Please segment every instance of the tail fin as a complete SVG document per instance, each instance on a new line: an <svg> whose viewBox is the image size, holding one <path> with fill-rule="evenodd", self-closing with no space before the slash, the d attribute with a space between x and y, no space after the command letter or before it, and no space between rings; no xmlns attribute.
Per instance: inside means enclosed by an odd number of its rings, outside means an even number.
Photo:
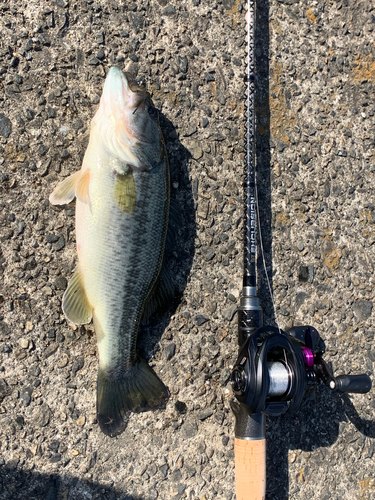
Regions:
<svg viewBox="0 0 375 500"><path fill-rule="evenodd" d="M99 368L97 388L97 416L100 427L104 434L113 437L119 434L125 429L128 419L128 411L139 412L163 407L169 395L168 390L149 365L144 360L140 359L135 364L128 367L128 369L120 374L111 373Z"/></svg>

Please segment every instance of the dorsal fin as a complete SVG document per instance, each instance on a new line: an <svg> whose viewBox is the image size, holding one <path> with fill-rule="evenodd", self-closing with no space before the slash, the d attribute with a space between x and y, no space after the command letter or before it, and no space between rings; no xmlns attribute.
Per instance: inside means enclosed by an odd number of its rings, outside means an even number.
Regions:
<svg viewBox="0 0 375 500"><path fill-rule="evenodd" d="M166 242L165 254L171 252L175 243L176 236L179 228L181 228L183 224L183 213L180 204L176 200L172 199L170 201L170 206L168 228Z"/></svg>
<svg viewBox="0 0 375 500"><path fill-rule="evenodd" d="M145 305L142 318L145 323L147 323L149 319L156 311L163 312L172 304L175 296L175 287L169 270L166 263L166 255L173 251L177 232L182 225L183 214L181 207L177 201L170 199L170 207L168 227L162 268L158 279Z"/></svg>
<svg viewBox="0 0 375 500"><path fill-rule="evenodd" d="M165 311L173 302L175 289L172 279L164 261L160 276L153 289L145 305L142 317L143 321L147 324L149 319L156 311L161 312Z"/></svg>

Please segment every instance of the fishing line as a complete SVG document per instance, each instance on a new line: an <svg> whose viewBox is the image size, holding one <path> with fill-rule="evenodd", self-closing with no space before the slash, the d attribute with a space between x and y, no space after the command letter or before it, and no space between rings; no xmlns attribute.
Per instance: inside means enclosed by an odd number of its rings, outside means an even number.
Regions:
<svg viewBox="0 0 375 500"><path fill-rule="evenodd" d="M274 315L275 321L280 334L281 332L278 320L274 298L269 276L267 269L265 258L265 254L263 244L263 240L261 227L260 216L259 206L258 193L257 185L255 186L256 200L256 204L258 223L258 227L259 241L261 250L263 266L266 277L267 284L271 299Z"/></svg>
<svg viewBox="0 0 375 500"><path fill-rule="evenodd" d="M256 181L255 162L256 155L255 150L256 139L255 134L255 54L254 48L255 38L255 19L256 13L254 0L248 0L247 7L247 70L246 127L246 150L247 154L246 158L247 166L247 202L249 205L249 200L254 192L255 198L255 207L259 239L262 257L263 266L270 295L276 324L278 325L278 321L272 288L266 264L261 227L259 205L258 193ZM250 268L249 262L247 270L255 275L255 244L250 250L251 257L248 259L253 261L254 268ZM248 231L247 237L253 238L255 235L255 226L252 231ZM250 253L248 248L246 251ZM245 264L246 262L246 254L245 256Z"/></svg>

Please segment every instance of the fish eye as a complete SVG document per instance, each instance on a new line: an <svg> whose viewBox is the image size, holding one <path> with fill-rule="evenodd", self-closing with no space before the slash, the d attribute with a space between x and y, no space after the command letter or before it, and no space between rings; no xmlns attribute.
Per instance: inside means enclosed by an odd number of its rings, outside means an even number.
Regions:
<svg viewBox="0 0 375 500"><path fill-rule="evenodd" d="M157 119L158 115L158 111L157 109L153 107L149 107L148 112L151 117L151 118L156 119Z"/></svg>
<svg viewBox="0 0 375 500"><path fill-rule="evenodd" d="M139 87L143 89L146 85L146 81L144 76L141 76L136 82Z"/></svg>

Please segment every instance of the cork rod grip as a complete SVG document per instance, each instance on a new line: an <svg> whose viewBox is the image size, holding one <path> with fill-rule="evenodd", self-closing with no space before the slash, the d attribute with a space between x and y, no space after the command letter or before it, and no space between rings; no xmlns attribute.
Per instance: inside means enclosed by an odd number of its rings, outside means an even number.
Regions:
<svg viewBox="0 0 375 500"><path fill-rule="evenodd" d="M236 500L265 500L266 478L266 439L252 440L235 438L235 470Z"/></svg>

